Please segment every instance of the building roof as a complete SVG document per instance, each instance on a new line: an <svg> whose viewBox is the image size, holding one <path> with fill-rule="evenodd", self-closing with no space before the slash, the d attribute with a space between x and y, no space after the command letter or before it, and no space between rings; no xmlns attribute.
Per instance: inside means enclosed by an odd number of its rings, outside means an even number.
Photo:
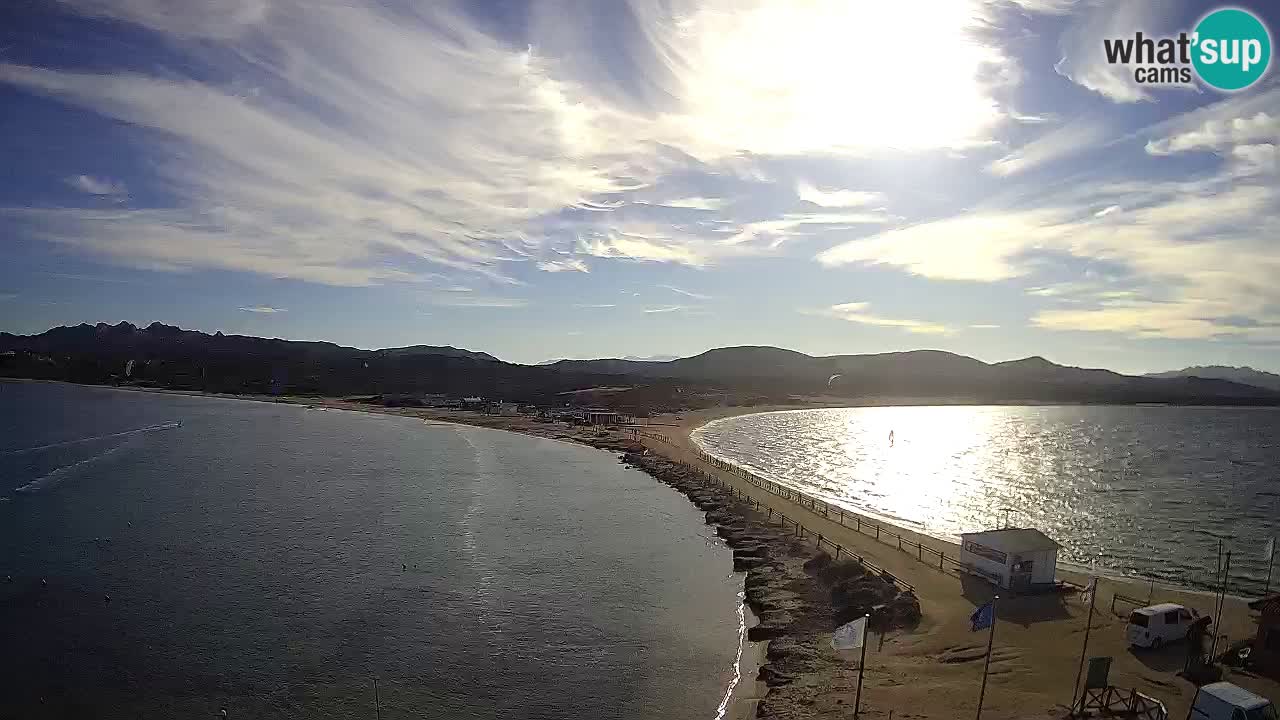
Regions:
<svg viewBox="0 0 1280 720"><path fill-rule="evenodd" d="M1171 603L1161 603L1145 607L1135 609L1133 612L1140 614L1149 616L1171 611L1185 609L1182 605Z"/></svg>
<svg viewBox="0 0 1280 720"><path fill-rule="evenodd" d="M1021 551L1056 549L1060 547L1058 543L1036 528L1006 528L1002 529L965 533L961 534L962 539L973 539L999 542L1006 549Z"/></svg>
<svg viewBox="0 0 1280 720"><path fill-rule="evenodd" d="M1247 710L1265 706L1270 701L1245 689L1228 682L1218 682L1210 684L1201 687L1199 691L1213 696L1231 705Z"/></svg>

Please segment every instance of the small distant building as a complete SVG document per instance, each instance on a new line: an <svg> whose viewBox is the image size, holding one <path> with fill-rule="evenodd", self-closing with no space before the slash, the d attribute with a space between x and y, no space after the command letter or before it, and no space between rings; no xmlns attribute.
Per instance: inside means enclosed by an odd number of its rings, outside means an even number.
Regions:
<svg viewBox="0 0 1280 720"><path fill-rule="evenodd" d="M613 411L597 410L588 410L583 413L583 417L587 425L617 425L619 422L619 413Z"/></svg>
<svg viewBox="0 0 1280 720"><path fill-rule="evenodd" d="M1259 612L1258 630L1253 643L1249 661L1264 673L1274 678L1280 678L1280 594L1274 594L1249 603L1249 607Z"/></svg>
<svg viewBox="0 0 1280 720"><path fill-rule="evenodd" d="M504 402L496 401L488 405L487 412L490 414L502 416L515 416L519 414L517 404L509 402Z"/></svg>
<svg viewBox="0 0 1280 720"><path fill-rule="evenodd" d="M1056 558L1060 545L1039 530L1032 528L1006 528L1003 529L961 534L960 562L973 573L989 580L1000 588L1016 591L1028 591L1034 587L1053 584L1056 580Z"/></svg>

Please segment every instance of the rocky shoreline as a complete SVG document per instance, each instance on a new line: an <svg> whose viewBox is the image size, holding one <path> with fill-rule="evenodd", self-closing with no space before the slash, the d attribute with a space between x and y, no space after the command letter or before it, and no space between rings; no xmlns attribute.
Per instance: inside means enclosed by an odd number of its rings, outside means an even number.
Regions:
<svg viewBox="0 0 1280 720"><path fill-rule="evenodd" d="M850 664L830 648L829 636L837 626L867 614L872 615L873 633L914 626L920 621L920 605L913 593L900 590L892 581L872 573L853 559L834 560L811 541L802 541L745 500L696 471L654 453L633 449L624 452L622 460L685 494L706 516L706 521L733 551L734 569L747 572L744 584L745 602L760 621L747 631L749 641L769 643L757 678L768 690L757 706L756 717L774 719L808 717L816 696L832 690L827 686L841 676Z"/></svg>

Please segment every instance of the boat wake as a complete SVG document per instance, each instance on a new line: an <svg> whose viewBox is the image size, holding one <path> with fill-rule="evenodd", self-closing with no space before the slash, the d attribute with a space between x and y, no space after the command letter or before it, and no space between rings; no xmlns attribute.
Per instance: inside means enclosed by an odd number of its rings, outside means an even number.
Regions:
<svg viewBox="0 0 1280 720"><path fill-rule="evenodd" d="M129 446L131 442L127 441L97 454L65 466L60 467L36 479L14 489L15 494L34 494L55 486L67 478L70 474L86 465L111 455L123 448Z"/></svg>
<svg viewBox="0 0 1280 720"><path fill-rule="evenodd" d="M127 431L65 441L27 448L8 451L3 454L10 455L19 455L56 448L70 446L100 440L171 429L175 429L181 426L181 421L174 421L145 427Z"/></svg>

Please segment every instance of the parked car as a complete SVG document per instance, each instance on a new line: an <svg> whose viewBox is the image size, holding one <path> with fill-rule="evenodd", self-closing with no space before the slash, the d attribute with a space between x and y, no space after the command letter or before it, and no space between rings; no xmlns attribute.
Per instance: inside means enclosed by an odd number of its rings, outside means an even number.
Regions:
<svg viewBox="0 0 1280 720"><path fill-rule="evenodd" d="M1191 625L1199 615L1181 605L1170 603L1163 603L1136 609L1131 613L1126 630L1127 640L1131 646L1157 649L1168 643L1184 640Z"/></svg>
<svg viewBox="0 0 1280 720"><path fill-rule="evenodd" d="M1272 702L1245 689L1228 682L1217 682L1199 687L1188 717L1192 720L1280 720L1276 708Z"/></svg>

